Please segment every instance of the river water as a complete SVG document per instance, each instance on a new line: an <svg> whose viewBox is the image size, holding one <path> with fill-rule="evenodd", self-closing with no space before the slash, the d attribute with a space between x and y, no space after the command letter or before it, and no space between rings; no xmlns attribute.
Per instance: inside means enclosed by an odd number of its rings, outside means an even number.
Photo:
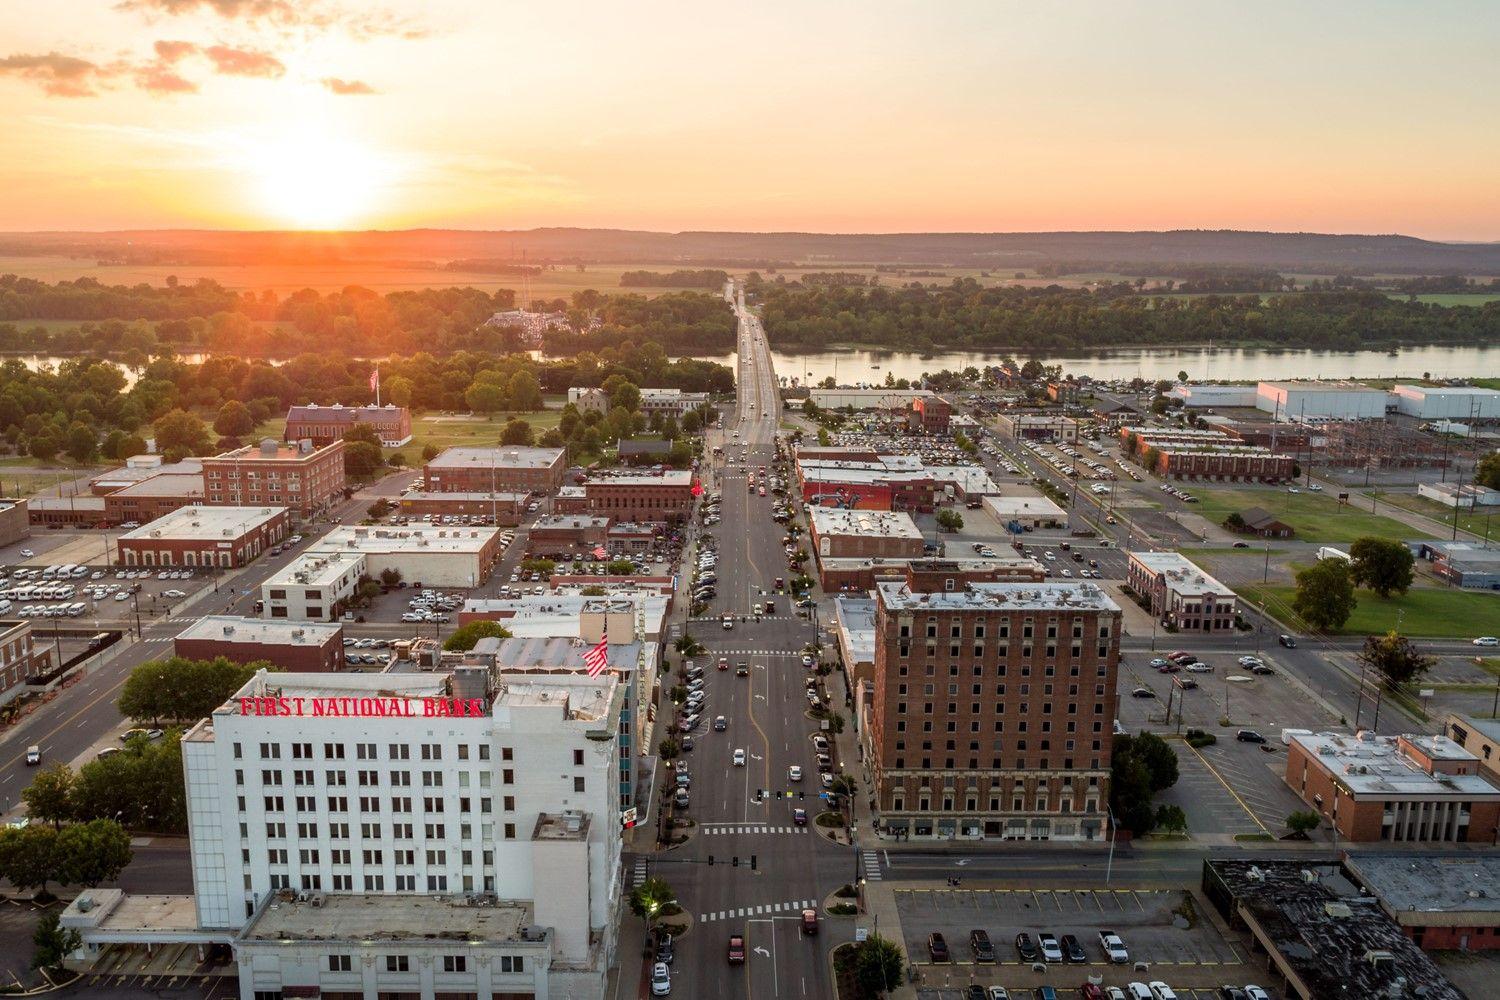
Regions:
<svg viewBox="0 0 1500 1000"><path fill-rule="evenodd" d="M1178 371L1187 371L1190 380L1275 380L1305 378L1419 378L1425 373L1434 378L1500 377L1500 345L1490 346L1437 346L1405 348L1395 358L1380 350L1350 352L1148 348L1124 349L1103 354L1035 357L1045 365L1061 365L1065 372L1102 379L1175 379ZM883 383L888 373L895 378L916 379L921 374L997 363L1005 356L971 352L944 352L925 355L852 349L804 354L772 353L778 377L816 382L833 375L840 384ZM55 356L32 355L18 357L30 369L66 360ZM705 357L735 368L738 359L732 354ZM179 357L186 363L200 363L207 355L185 354ZM136 374L120 365L129 385L135 382Z"/></svg>

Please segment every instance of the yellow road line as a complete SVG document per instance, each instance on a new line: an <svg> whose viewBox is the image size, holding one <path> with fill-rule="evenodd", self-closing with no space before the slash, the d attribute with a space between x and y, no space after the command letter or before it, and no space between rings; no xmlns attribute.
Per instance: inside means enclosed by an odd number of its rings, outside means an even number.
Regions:
<svg viewBox="0 0 1500 1000"><path fill-rule="evenodd" d="M1229 784L1213 765L1202 755L1197 748L1184 741L1184 745L1188 746L1209 771L1220 783L1235 801L1261 830L1264 834L1271 835L1271 831L1262 823L1241 797Z"/></svg>

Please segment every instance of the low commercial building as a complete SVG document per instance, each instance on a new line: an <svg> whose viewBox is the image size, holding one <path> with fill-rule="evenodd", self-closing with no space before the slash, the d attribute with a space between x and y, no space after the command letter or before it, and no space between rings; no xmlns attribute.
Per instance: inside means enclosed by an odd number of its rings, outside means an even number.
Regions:
<svg viewBox="0 0 1500 1000"><path fill-rule="evenodd" d="M241 665L266 660L285 671L324 673L337 671L343 667L343 630L341 625L310 622L291 622L223 615L203 617L177 635L174 641L174 651L179 656L196 660L210 660L222 656Z"/></svg>
<svg viewBox="0 0 1500 1000"><path fill-rule="evenodd" d="M650 549L656 542L659 536L659 525L648 523L621 521L610 524L607 534L607 551L612 554L623 553L638 553Z"/></svg>
<svg viewBox="0 0 1500 1000"><path fill-rule="evenodd" d="M588 501L584 487L579 485L565 485L556 492L552 506L553 512L559 514L582 514L588 511Z"/></svg>
<svg viewBox="0 0 1500 1000"><path fill-rule="evenodd" d="M1500 491L1472 483L1454 483L1450 482L1430 483L1418 483L1418 495L1453 508L1468 510L1500 507Z"/></svg>
<svg viewBox="0 0 1500 1000"><path fill-rule="evenodd" d="M1392 395L1385 390L1350 381L1287 380L1283 381L1263 381L1257 384L1256 408L1273 414L1273 418L1283 417L1294 420L1310 418L1329 418L1337 420L1384 420Z"/></svg>
<svg viewBox="0 0 1500 1000"><path fill-rule="evenodd" d="M528 533L527 539L531 552L541 556L561 555L581 550L589 550L606 545L611 519L605 516L555 514L538 518Z"/></svg>
<svg viewBox="0 0 1500 1000"><path fill-rule="evenodd" d="M921 573L924 568L940 567L955 580L953 586L961 589L966 584L1005 582L1043 582L1046 577L1046 569L1039 561L1024 557L1006 557L961 559L927 558L848 557L819 559L820 586L827 592L864 592L873 589L883 582L906 580L914 571Z"/></svg>
<svg viewBox="0 0 1500 1000"><path fill-rule="evenodd" d="M1467 589L1500 590L1500 543L1487 544L1480 542L1450 541L1422 541L1419 546L1419 556L1428 561L1434 575L1452 585Z"/></svg>
<svg viewBox="0 0 1500 1000"><path fill-rule="evenodd" d="M104 497L105 517L110 524L116 525L130 522L143 523L157 519L181 507L204 504L205 500L203 477L201 473L160 473L110 493Z"/></svg>
<svg viewBox="0 0 1500 1000"><path fill-rule="evenodd" d="M324 550L304 552L261 584L262 616L268 620L282 619L299 622L330 621L339 617L346 603L355 594L360 580L369 574L366 556L361 552L330 551Z"/></svg>
<svg viewBox="0 0 1500 1000"><path fill-rule="evenodd" d="M1344 868L1348 875L1378 901L1381 909L1423 951L1480 951L1500 948L1500 859L1487 855L1381 855L1356 852L1345 857Z"/></svg>
<svg viewBox="0 0 1500 1000"><path fill-rule="evenodd" d="M8 704L26 691L26 684L52 670L52 646L45 643L38 647L34 642L31 623L27 621L0 621L0 705Z"/></svg>
<svg viewBox="0 0 1500 1000"><path fill-rule="evenodd" d="M882 511L907 511L930 512L935 508L937 483L914 456L882 456L874 462L799 458L796 465L798 484L803 501L810 504Z"/></svg>
<svg viewBox="0 0 1500 1000"><path fill-rule="evenodd" d="M673 388L641 388L640 393L640 410L648 415L654 413L680 420L688 411L709 405L709 394L705 392L688 392Z"/></svg>
<svg viewBox="0 0 1500 1000"><path fill-rule="evenodd" d="M1337 828L1341 838L1353 842L1452 843L1495 843L1500 822L1500 789L1480 775L1477 757L1444 736L1404 735L1392 738L1363 733L1359 738L1325 733L1290 736L1284 780L1305 802Z"/></svg>
<svg viewBox="0 0 1500 1000"><path fill-rule="evenodd" d="M474 493L418 491L402 495L400 499L400 512L410 518L454 516L480 517L495 525L513 526L519 523L526 510L529 499L528 493L501 492L493 494L485 492Z"/></svg>
<svg viewBox="0 0 1500 1000"><path fill-rule="evenodd" d="M1264 538L1291 538L1295 533L1293 527L1277 518L1262 507L1251 507L1238 512L1242 532Z"/></svg>
<svg viewBox="0 0 1500 1000"><path fill-rule="evenodd" d="M1168 398L1181 400L1185 408L1195 409L1255 408L1258 401L1257 387L1253 385L1186 384L1173 387L1167 393Z"/></svg>
<svg viewBox="0 0 1500 1000"><path fill-rule="evenodd" d="M1479 762L1480 773L1500 787L1500 719L1480 719L1463 713L1449 712L1443 721L1443 734L1477 758Z"/></svg>
<svg viewBox="0 0 1500 1000"><path fill-rule="evenodd" d="M1203 861L1202 891L1233 930L1245 930L1253 940L1255 950L1265 954L1284 995L1299 1000L1326 1000L1333 997L1421 997L1425 1000L1463 1000L1463 996L1375 901L1360 893L1337 868L1309 859L1281 860L1263 858L1214 858Z"/></svg>
<svg viewBox="0 0 1500 1000"><path fill-rule="evenodd" d="M1398 413L1424 420L1457 420L1471 423L1500 420L1500 390L1468 386L1425 386L1406 384L1396 384L1392 392Z"/></svg>
<svg viewBox="0 0 1500 1000"><path fill-rule="evenodd" d="M1180 553L1161 551L1136 551L1129 553L1128 584L1135 593L1147 601L1151 615L1179 631L1231 631L1236 627L1237 599L1234 591L1218 581Z"/></svg>
<svg viewBox="0 0 1500 1000"><path fill-rule="evenodd" d="M0 498L0 547L7 546L31 536L29 505L27 498Z"/></svg>
<svg viewBox="0 0 1500 1000"><path fill-rule="evenodd" d="M915 399L911 402L908 414L908 427L913 430L935 435L948 434L952 417L952 408L947 401L938 396L927 396Z"/></svg>
<svg viewBox="0 0 1500 1000"><path fill-rule="evenodd" d="M876 602L873 598L841 595L835 598L834 625L840 659L845 673L848 689L854 693L856 710L854 720L857 729L862 729L867 721L867 713L873 690L876 641Z"/></svg>
<svg viewBox="0 0 1500 1000"><path fill-rule="evenodd" d="M116 541L117 561L124 566L173 566L230 568L246 565L266 550L285 539L290 532L290 514L285 506L191 506L177 509L151 522L122 534Z"/></svg>
<svg viewBox="0 0 1500 1000"><path fill-rule="evenodd" d="M1038 495L1023 495L985 496L982 500L982 508L998 522L1012 532L1023 531L1028 527L1035 529L1060 527L1068 524L1068 516L1066 511L1048 498Z"/></svg>
<svg viewBox="0 0 1500 1000"><path fill-rule="evenodd" d="M810 531L814 550L820 559L858 557L918 558L923 554L924 538L909 514L903 512L860 510L816 506L810 513Z"/></svg>
<svg viewBox="0 0 1500 1000"><path fill-rule="evenodd" d="M503 553L499 527L407 527L391 528L339 525L308 549L307 555L363 555L365 559L364 573L377 580L385 569L398 570L406 582L432 587L474 588L483 584Z"/></svg>
<svg viewBox="0 0 1500 1000"><path fill-rule="evenodd" d="M389 447L401 447L412 440L412 429L410 409L392 404L347 407L340 404L322 405L311 403L289 408L285 423L284 440L291 442L307 439L318 445L325 445L341 439L355 426L366 426L375 431L382 445Z"/></svg>
<svg viewBox="0 0 1500 1000"><path fill-rule="evenodd" d="M1047 383L1045 391L1048 399L1059 404L1072 404L1077 402L1081 394L1081 386L1075 381L1069 380L1052 380Z"/></svg>
<svg viewBox="0 0 1500 1000"><path fill-rule="evenodd" d="M1076 443L1078 439L1079 423L1076 419L1057 413L1002 411L995 418L997 430L1003 435L1017 439Z"/></svg>
<svg viewBox="0 0 1500 1000"><path fill-rule="evenodd" d="M596 474L583 484L586 513L596 516L603 516L620 521L681 523L690 516L694 499L692 493L693 484L691 470L665 470L658 472L637 472Z"/></svg>
<svg viewBox="0 0 1500 1000"><path fill-rule="evenodd" d="M342 497L346 484L344 465L344 444L342 440L320 447L305 439L288 446L268 437L255 446L248 446L202 460L206 504L232 506L264 504L285 505L301 518L310 518L325 510Z"/></svg>
<svg viewBox="0 0 1500 1000"><path fill-rule="evenodd" d="M915 389L902 390L877 386L869 388L844 388L834 389L810 388L808 397L818 407L824 409L880 410L889 411L908 410L915 401L933 397L933 393L929 390Z"/></svg>
<svg viewBox="0 0 1500 1000"><path fill-rule="evenodd" d="M1000 489L986 469L979 465L924 465L925 472L932 478L939 496L958 501L968 501L999 493Z"/></svg>
<svg viewBox="0 0 1500 1000"><path fill-rule="evenodd" d="M1131 426L1120 429L1121 447L1154 473L1165 478L1224 481L1280 482L1294 477L1297 462L1293 456L1273 451L1268 448L1246 444L1223 431Z"/></svg>
<svg viewBox="0 0 1500 1000"><path fill-rule="evenodd" d="M202 461L198 458L186 458L176 463L166 463L163 455L151 453L132 456L125 460L125 465L99 474L90 480L90 492L96 496L104 496L138 483L157 475L197 475L202 477Z"/></svg>
<svg viewBox="0 0 1500 1000"><path fill-rule="evenodd" d="M566 466L566 449L511 446L457 447L447 449L427 463L423 470L426 492L449 493L531 492L550 494L562 485Z"/></svg>
<svg viewBox="0 0 1500 1000"><path fill-rule="evenodd" d="M64 497L33 497L29 499L27 510L29 523L33 526L49 526L99 528L113 526L106 518L105 496L68 496Z"/></svg>

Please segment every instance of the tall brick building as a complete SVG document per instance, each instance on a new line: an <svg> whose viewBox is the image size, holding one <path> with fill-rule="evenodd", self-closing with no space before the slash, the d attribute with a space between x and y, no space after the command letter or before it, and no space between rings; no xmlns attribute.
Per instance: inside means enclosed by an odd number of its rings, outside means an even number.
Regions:
<svg viewBox="0 0 1500 1000"><path fill-rule="evenodd" d="M886 832L918 838L1101 839L1105 834L1122 611L1103 591L1089 583L964 583L963 579L944 578L938 563L930 573L913 568L905 582L881 582L876 589L874 698L864 736L876 802L876 821Z"/></svg>
<svg viewBox="0 0 1500 1000"><path fill-rule="evenodd" d="M637 473L613 475L592 479L584 484L585 509L588 514L624 521L678 523L687 519L692 510L692 472L685 470L667 470L659 473Z"/></svg>
<svg viewBox="0 0 1500 1000"><path fill-rule="evenodd" d="M287 446L267 437L256 446L248 446L210 458L203 458L204 504L210 506L248 506L269 505L284 506L300 517L310 517L327 508L345 488L344 454L345 446L342 439L320 448L305 440Z"/></svg>
<svg viewBox="0 0 1500 1000"><path fill-rule="evenodd" d="M285 424L284 439L290 443L307 438L320 446L341 439L356 425L370 426L386 447L400 447L412 439L411 417L409 409L391 404L348 407L338 404L328 405L309 404L289 408Z"/></svg>
<svg viewBox="0 0 1500 1000"><path fill-rule="evenodd" d="M492 491L553 493L562 484L566 466L565 450L561 448L499 446L495 447L455 447L447 449L427 463L424 472L426 492L488 493Z"/></svg>

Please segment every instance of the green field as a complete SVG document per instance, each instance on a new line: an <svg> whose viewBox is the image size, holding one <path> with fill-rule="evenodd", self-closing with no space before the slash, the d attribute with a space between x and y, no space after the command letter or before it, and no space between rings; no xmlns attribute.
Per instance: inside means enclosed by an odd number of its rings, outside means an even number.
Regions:
<svg viewBox="0 0 1500 1000"><path fill-rule="evenodd" d="M424 448L430 444L440 449L452 447L497 445L504 426L513 416L518 416L530 423L536 436L558 426L562 415L560 409L549 409L539 412L515 414L499 413L491 420L468 414L452 414L434 413L413 417L413 440L402 447L383 449L387 457L399 451L406 457L408 466L420 466ZM285 431L285 419L284 415L274 417L261 424L244 440L255 441L268 436L280 440Z"/></svg>
<svg viewBox="0 0 1500 1000"><path fill-rule="evenodd" d="M1416 301L1421 303L1437 305L1445 307L1460 306L1479 307L1491 301L1500 300L1500 293L1442 293L1420 294L1416 296ZM1404 299L1408 296L1398 293L1391 293L1392 298Z"/></svg>
<svg viewBox="0 0 1500 1000"><path fill-rule="evenodd" d="M1382 633L1395 628L1398 612L1404 612L1401 618L1401 633L1416 637L1439 638L1472 638L1487 629L1491 635L1494 629L1488 625L1500 619L1500 594L1431 587L1415 587L1404 596L1382 599L1367 590L1356 590L1357 607L1339 634L1350 635ZM1257 605L1265 598L1268 612L1291 625L1297 620L1290 606L1296 590L1292 585L1244 584L1236 589L1247 602Z"/></svg>
<svg viewBox="0 0 1500 1000"><path fill-rule="evenodd" d="M1262 507L1295 529L1296 539L1304 542L1347 543L1368 535L1392 538L1410 538L1433 537L1405 524L1384 516L1370 514L1368 510L1357 505L1343 506L1327 494L1304 493L1294 494L1270 489L1220 488L1193 486L1188 490L1199 498L1195 512L1220 525L1229 514L1254 506Z"/></svg>
<svg viewBox="0 0 1500 1000"><path fill-rule="evenodd" d="M1381 494L1380 502L1425 515L1451 527L1454 522L1454 509L1427 498L1413 494ZM1459 530L1471 532L1482 537L1488 532L1493 537L1500 537L1500 517L1494 516L1500 512L1489 507L1489 517L1483 510L1477 514L1472 511L1458 511L1457 521Z"/></svg>

